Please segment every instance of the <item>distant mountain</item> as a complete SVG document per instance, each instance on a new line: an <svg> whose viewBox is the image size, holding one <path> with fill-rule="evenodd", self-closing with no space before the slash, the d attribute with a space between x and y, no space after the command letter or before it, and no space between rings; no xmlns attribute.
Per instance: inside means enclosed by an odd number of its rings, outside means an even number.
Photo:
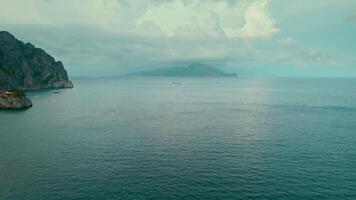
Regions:
<svg viewBox="0 0 356 200"><path fill-rule="evenodd" d="M60 61L57 61L43 50L35 47L29 43L24 43L16 38L8 32L4 31L0 31L0 90L17 89L30 89L53 88L69 88L73 87L72 83L69 79L66 71L63 65Z"/></svg>
<svg viewBox="0 0 356 200"><path fill-rule="evenodd" d="M160 69L149 71L144 71L125 75L128 76L161 76L180 77L235 77L238 75L235 73L225 73L215 69L214 68L207 65L202 64L198 63L194 63L186 67L175 67Z"/></svg>

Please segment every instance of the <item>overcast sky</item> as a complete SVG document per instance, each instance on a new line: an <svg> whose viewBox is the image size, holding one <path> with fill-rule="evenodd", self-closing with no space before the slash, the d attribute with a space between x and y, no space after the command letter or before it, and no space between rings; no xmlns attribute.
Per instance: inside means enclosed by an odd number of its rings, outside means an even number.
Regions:
<svg viewBox="0 0 356 200"><path fill-rule="evenodd" d="M142 70L175 66L183 66L193 62L201 62L229 72L236 72L241 75L252 76L356 76L356 0L189 0L38 0L0 0L0 30L7 30L23 41L32 43L44 49L56 58L64 62L65 66L71 75L115 75Z"/></svg>

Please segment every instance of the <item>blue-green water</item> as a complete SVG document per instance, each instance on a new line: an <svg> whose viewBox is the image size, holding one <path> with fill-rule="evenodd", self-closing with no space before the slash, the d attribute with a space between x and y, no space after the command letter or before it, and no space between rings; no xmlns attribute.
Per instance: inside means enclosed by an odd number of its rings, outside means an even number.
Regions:
<svg viewBox="0 0 356 200"><path fill-rule="evenodd" d="M48 200L155 199L171 200L178 199L269 199L273 200L314 199L346 200L356 199L356 79L261 79L249 78L227 79L180 79L181 85L170 84L175 80L167 78L151 79L74 79L75 89L62 90L58 95L48 91L29 93L35 107L23 112L0 111L0 200Z"/></svg>

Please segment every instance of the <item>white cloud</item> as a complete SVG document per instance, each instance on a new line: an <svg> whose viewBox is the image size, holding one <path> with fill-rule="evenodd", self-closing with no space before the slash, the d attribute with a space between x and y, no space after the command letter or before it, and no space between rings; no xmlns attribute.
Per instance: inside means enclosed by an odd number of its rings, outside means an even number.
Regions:
<svg viewBox="0 0 356 200"><path fill-rule="evenodd" d="M0 18L3 24L40 24L59 25L82 24L91 24L111 31L138 34L142 35L147 32L147 36L152 36L156 33L158 38L164 36L175 37L195 38L200 35L204 37L222 37L255 39L262 38L268 38L278 32L275 21L269 12L267 7L269 0L223 0L219 1L201 0L157 0L153 1L125 0L63 0L59 1L51 0L2 0L0 3Z"/></svg>
<svg viewBox="0 0 356 200"><path fill-rule="evenodd" d="M339 65L350 59L334 53L331 53L317 49L309 47L299 42L295 39L291 37L286 37L288 38L283 38L278 41L280 47L272 57L278 62L291 63L302 66L309 66L317 64L328 65Z"/></svg>
<svg viewBox="0 0 356 200"><path fill-rule="evenodd" d="M279 32L275 21L269 12L267 7L269 2L268 0L244 0L236 2L232 5L225 1L202 1L194 0L189 3L185 3L184 1L171 1L163 3L153 7L149 7L144 15L138 19L138 23L146 20L154 22L164 33L170 36L180 36L184 35L186 37L190 35L194 37L198 35L217 37L225 36L231 38L254 39L262 39L269 38ZM181 34L183 30L185 34Z"/></svg>
<svg viewBox="0 0 356 200"><path fill-rule="evenodd" d="M0 19L1 23L31 23L37 19L39 18L39 16L32 4L26 1L22 0L12 0L14 1L7 0L4 0L0 1Z"/></svg>
<svg viewBox="0 0 356 200"><path fill-rule="evenodd" d="M276 26L276 22L271 15L267 9L268 0L257 0L250 5L245 12L245 23L243 27L239 29L226 29L226 32L229 37L235 37L248 39L263 38L269 38L278 33L280 31Z"/></svg>
<svg viewBox="0 0 356 200"><path fill-rule="evenodd" d="M45 50L68 65L73 66L83 65L102 66L117 66L118 71L135 71L135 69L147 69L154 67L171 66L177 64L186 64L190 62L218 63L218 67L228 63L232 66L265 65L266 63L301 64L320 64L338 62L349 59L344 59L324 53L324 49L319 51L305 46L295 39L283 34L275 35L280 32L276 21L270 12L269 6L277 1L261 0L156 0L149 1L133 0L0 0L0 29L9 31L25 42L31 42ZM279 4L290 4L283 1Z"/></svg>

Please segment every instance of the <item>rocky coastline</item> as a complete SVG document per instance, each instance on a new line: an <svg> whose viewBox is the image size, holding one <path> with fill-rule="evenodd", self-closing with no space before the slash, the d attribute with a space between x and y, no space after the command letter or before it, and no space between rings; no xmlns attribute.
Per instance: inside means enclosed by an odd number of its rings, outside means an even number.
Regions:
<svg viewBox="0 0 356 200"><path fill-rule="evenodd" d="M30 99L25 96L25 94L20 91L0 91L0 109L24 109L32 107L32 103Z"/></svg>
<svg viewBox="0 0 356 200"><path fill-rule="evenodd" d="M22 91L25 90L52 89L65 88L73 88L73 83L69 80L68 75L61 61L57 61L43 50L34 46L30 43L25 43L19 40L7 31L0 31L0 109L11 109L28 108L32 106L30 99L28 99Z"/></svg>

